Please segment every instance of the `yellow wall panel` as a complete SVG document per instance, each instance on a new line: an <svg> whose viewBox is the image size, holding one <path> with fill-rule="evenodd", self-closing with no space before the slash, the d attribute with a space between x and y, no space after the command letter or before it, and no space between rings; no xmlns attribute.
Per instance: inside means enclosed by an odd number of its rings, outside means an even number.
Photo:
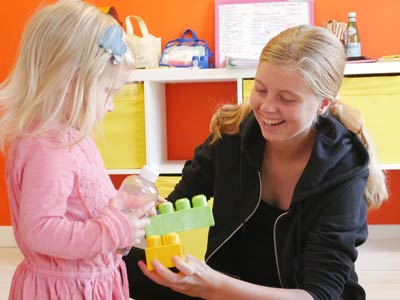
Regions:
<svg viewBox="0 0 400 300"><path fill-rule="evenodd" d="M242 96L244 101L248 101L250 98L251 91L254 85L254 79L243 79L242 92Z"/></svg>
<svg viewBox="0 0 400 300"><path fill-rule="evenodd" d="M166 198L171 191L172 193L172 191L181 178L181 176L159 176L156 181L155 184L158 190L159 195L164 198Z"/></svg>
<svg viewBox="0 0 400 300"><path fill-rule="evenodd" d="M145 124L144 109L144 102L143 83L130 83L123 86L114 99L115 110L107 114L103 122L103 133L105 134L96 137L96 142L104 161L107 169L140 169L146 162Z"/></svg>
<svg viewBox="0 0 400 300"><path fill-rule="evenodd" d="M359 110L363 114L367 128L372 138L377 150L380 162L384 164L400 164L400 141L397 137L400 131L400 76L382 76L380 77L346 77L339 93L339 98L344 102Z"/></svg>

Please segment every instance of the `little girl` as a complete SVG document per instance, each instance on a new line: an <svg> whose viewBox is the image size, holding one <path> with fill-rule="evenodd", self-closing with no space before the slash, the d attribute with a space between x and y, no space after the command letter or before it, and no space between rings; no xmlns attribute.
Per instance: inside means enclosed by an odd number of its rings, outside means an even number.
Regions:
<svg viewBox="0 0 400 300"><path fill-rule="evenodd" d="M147 203L126 214L120 213L113 199L116 192L107 174L102 160L90 135L96 124L101 121L106 113L113 110L113 96L124 83L134 64L132 51L125 34L116 21L93 6L77 0L60 2L43 8L33 16L24 32L16 65L10 75L0 86L0 146L3 151L7 150L6 177L15 238L25 258L15 271L9 296L9 300L34 299L102 299L129 299L125 266L116 250L132 246L143 238L145 228L150 221L144 217L155 205Z"/></svg>

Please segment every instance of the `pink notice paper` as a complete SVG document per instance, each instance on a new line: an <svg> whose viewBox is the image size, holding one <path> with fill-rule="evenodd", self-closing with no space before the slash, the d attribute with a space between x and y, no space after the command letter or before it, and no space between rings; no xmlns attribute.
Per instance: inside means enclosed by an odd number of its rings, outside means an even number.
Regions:
<svg viewBox="0 0 400 300"><path fill-rule="evenodd" d="M215 0L215 61L216 67L221 67L222 62L228 57L232 57L246 59L258 59L262 49L269 40L283 30L301 24L314 24L314 0Z"/></svg>

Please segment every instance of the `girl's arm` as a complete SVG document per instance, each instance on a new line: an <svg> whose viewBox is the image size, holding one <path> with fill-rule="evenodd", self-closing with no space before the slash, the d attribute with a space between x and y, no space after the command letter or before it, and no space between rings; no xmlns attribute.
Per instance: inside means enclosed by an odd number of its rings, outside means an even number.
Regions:
<svg viewBox="0 0 400 300"><path fill-rule="evenodd" d="M74 169L74 165L67 148L50 148L40 144L29 147L29 151L22 153L16 167L20 170L19 177L21 190L19 199L17 232L20 243L34 251L47 255L67 259L87 258L98 254L112 251L133 245L131 225L127 218L117 209L111 205L105 205L98 215L90 219L82 204L79 211L73 212L68 211L69 201L80 201L79 191L74 183L77 179L77 173ZM146 226L139 223L148 221L138 220L138 226Z"/></svg>

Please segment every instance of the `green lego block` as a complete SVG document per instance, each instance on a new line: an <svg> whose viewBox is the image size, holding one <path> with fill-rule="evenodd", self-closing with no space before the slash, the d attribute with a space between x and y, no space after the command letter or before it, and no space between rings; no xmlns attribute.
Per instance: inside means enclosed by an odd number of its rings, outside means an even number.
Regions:
<svg viewBox="0 0 400 300"><path fill-rule="evenodd" d="M164 235L173 232L180 232L214 225L214 220L211 207L207 206L207 198L203 195L197 195L192 198L193 207L190 207L190 199L184 198L177 200L175 204L176 208L176 211L173 210L173 205L171 202L163 203L159 206L160 214L150 218L151 223L146 228L146 236L159 235Z"/></svg>

